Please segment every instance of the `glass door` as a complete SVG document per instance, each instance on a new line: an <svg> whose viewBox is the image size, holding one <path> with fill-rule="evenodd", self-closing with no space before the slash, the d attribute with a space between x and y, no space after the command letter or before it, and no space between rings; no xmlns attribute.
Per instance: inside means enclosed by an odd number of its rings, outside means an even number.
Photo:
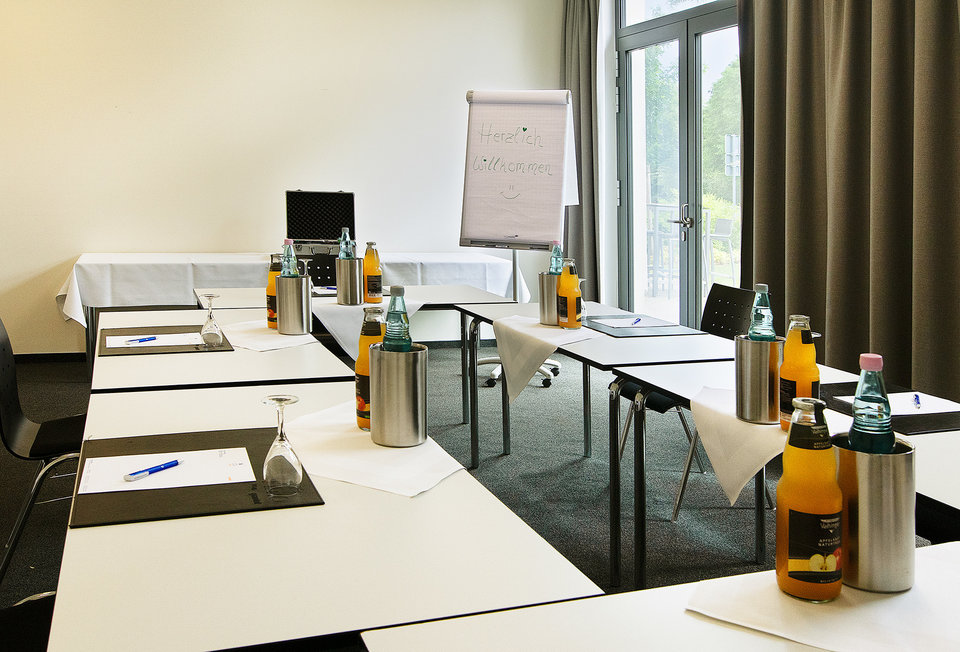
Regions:
<svg viewBox="0 0 960 652"><path fill-rule="evenodd" d="M628 309L686 325L698 326L701 307L712 282L739 285L739 148L740 119L739 66L735 9L728 7L695 15L703 7L656 19L619 31L619 114L618 131L620 195L620 268L628 273L621 279L620 304Z"/></svg>

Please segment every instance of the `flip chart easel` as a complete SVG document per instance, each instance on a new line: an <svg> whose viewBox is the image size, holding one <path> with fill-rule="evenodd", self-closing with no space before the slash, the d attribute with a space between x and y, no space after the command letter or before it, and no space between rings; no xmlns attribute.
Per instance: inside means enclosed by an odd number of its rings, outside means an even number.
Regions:
<svg viewBox="0 0 960 652"><path fill-rule="evenodd" d="M466 97L469 106L464 189L460 246L508 248L513 250L514 274L514 297L517 297L517 249L550 250L554 240L563 240L563 206L579 204L570 90L534 90L530 91L469 91Z"/></svg>

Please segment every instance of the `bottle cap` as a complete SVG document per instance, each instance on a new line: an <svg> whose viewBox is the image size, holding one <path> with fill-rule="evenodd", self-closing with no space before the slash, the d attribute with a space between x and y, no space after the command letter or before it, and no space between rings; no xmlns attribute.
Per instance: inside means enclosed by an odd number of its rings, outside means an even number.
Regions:
<svg viewBox="0 0 960 652"><path fill-rule="evenodd" d="M554 240L551 242L555 245L560 245L560 241L558 240Z"/></svg>
<svg viewBox="0 0 960 652"><path fill-rule="evenodd" d="M285 238L283 244L286 245L292 245L294 241L290 238Z"/></svg>
<svg viewBox="0 0 960 652"><path fill-rule="evenodd" d="M404 296L404 286L400 285L392 285L390 292L391 296Z"/></svg>
<svg viewBox="0 0 960 652"><path fill-rule="evenodd" d="M764 293L768 292L768 285L763 283L756 283L755 286L755 292L764 292Z"/></svg>
<svg viewBox="0 0 960 652"><path fill-rule="evenodd" d="M377 243L373 241L369 241L365 244L367 244L367 246L375 246L376 244Z"/></svg>
<svg viewBox="0 0 960 652"><path fill-rule="evenodd" d="M862 370L867 371L881 371L883 367L883 359L881 355L872 353L862 353L859 358L859 363Z"/></svg>

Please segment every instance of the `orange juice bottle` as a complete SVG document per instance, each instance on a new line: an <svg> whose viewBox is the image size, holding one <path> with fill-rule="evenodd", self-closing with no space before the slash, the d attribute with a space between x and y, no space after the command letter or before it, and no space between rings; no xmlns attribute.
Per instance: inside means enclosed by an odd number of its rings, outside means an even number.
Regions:
<svg viewBox="0 0 960 652"><path fill-rule="evenodd" d="M789 429L792 412L793 399L799 397L819 398L819 371L816 361L816 352L808 316L802 315L790 315L789 328L783 351L783 361L780 367L780 426L785 432Z"/></svg>
<svg viewBox="0 0 960 652"><path fill-rule="evenodd" d="M267 321L267 326L274 329L278 329L277 316L277 299L276 278L280 275L282 267L281 258L281 254L271 254L271 263L268 272L266 291Z"/></svg>
<svg viewBox="0 0 960 652"><path fill-rule="evenodd" d="M368 242L363 261L363 299L365 303L381 303L383 300L382 281L382 271L381 262L377 251L375 242Z"/></svg>
<svg viewBox="0 0 960 652"><path fill-rule="evenodd" d="M579 280L574 260L566 257L563 262L563 268L558 282L557 299L558 325L568 329L574 329L582 327L582 300Z"/></svg>
<svg viewBox="0 0 960 652"><path fill-rule="evenodd" d="M356 405L357 423L359 428L366 431L370 431L370 361L369 350L371 345L383 341L385 325L383 321L383 310L379 307L366 307L364 311L364 318L359 339L359 350L355 366L356 392Z"/></svg>
<svg viewBox="0 0 960 652"><path fill-rule="evenodd" d="M837 479L837 461L823 413L826 404L818 399L804 397L795 399L788 439L783 455L783 473L777 486L776 549L775 569L778 586L782 591L799 598L816 602L830 601L839 595L842 582L841 559L841 537L842 495Z"/></svg>

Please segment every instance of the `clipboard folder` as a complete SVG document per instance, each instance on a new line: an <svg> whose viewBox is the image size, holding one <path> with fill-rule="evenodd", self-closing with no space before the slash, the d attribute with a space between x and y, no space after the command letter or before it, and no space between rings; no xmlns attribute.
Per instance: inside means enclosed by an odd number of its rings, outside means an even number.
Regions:
<svg viewBox="0 0 960 652"><path fill-rule="evenodd" d="M891 425L895 432L906 436L920 434L960 430L960 412L948 412L917 414L896 414L891 417ZM853 403L839 400L839 396L852 396L856 393L857 381L851 382L820 384L820 398L826 402L828 408L849 416L853 415ZM894 385L887 384L886 388L888 393L910 392L910 390Z"/></svg>
<svg viewBox="0 0 960 652"><path fill-rule="evenodd" d="M305 470L299 493L293 496L276 498L268 494L262 481L262 465L268 451L276 436L276 428L251 429L196 432L106 439L88 440L83 443L77 474L77 488L88 458L149 453L159 453L245 446L256 477L256 482L249 482L118 492L80 494L75 487L69 522L71 528L210 515L325 504Z"/></svg>
<svg viewBox="0 0 960 652"><path fill-rule="evenodd" d="M154 346L144 347L106 347L107 336L159 335L166 334L199 333L201 326L195 325L180 325L178 326L162 326L102 329L100 333L98 356L131 355L140 355L164 353L183 353L232 351L233 347L224 335L220 344L215 346L197 345Z"/></svg>
<svg viewBox="0 0 960 652"><path fill-rule="evenodd" d="M584 325L589 328L617 338L633 337L677 335L691 335L702 334L702 331L677 324L648 326L639 325L635 327L615 327L601 323L597 320L608 319L620 319L626 316L621 314L619 315L592 315L584 317ZM630 315L626 317L643 317L639 315Z"/></svg>

